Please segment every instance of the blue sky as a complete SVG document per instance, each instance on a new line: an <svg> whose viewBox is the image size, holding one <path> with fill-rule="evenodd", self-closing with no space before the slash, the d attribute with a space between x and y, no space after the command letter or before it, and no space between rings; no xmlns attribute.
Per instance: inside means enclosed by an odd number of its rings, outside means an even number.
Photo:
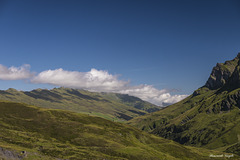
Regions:
<svg viewBox="0 0 240 160"><path fill-rule="evenodd" d="M90 73L96 69L100 75L104 74L110 81L124 82L129 86L137 88L142 85L150 85L155 89L161 91L165 90L172 95L188 95L198 88L205 84L213 66L218 62L223 62L234 58L240 50L240 0L234 0L120 0L7 0L0 0L0 63L5 69L13 66L16 70L25 64L31 65L23 69L37 76L42 72L49 70L66 75L73 72ZM37 80L33 81L28 78L20 78L12 79L4 78L5 73L0 80L0 89L14 88L22 90L29 90L37 88L50 88L61 85L68 87L75 87L61 82L57 83L55 78L50 82ZM101 87L89 89L99 91ZM80 85L78 88L88 89ZM96 87L98 83L89 86ZM57 69L63 68L62 73ZM109 91L107 88L102 90Z"/></svg>

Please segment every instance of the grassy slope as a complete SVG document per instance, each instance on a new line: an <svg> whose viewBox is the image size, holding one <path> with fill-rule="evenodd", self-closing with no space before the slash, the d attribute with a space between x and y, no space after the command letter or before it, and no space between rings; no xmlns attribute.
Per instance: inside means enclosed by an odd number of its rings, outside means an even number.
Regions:
<svg viewBox="0 0 240 160"><path fill-rule="evenodd" d="M118 123L97 117L89 116L85 114L73 113L73 112L58 110L45 109L18 103L6 102L0 102L0 147L4 148L8 150L12 150L27 159L53 159L53 157L64 159L139 159L157 159L165 160L184 159L195 159L199 160L204 159L210 159L208 154L221 154L221 152L214 152L203 149L187 147L182 146L176 143L141 131L125 124ZM26 151L27 154L21 155L19 151Z"/></svg>
<svg viewBox="0 0 240 160"><path fill-rule="evenodd" d="M146 116L138 117L128 122L132 125L137 127L141 129L181 143L184 144L196 146L202 146L209 149L216 149L218 148L223 150L227 149L230 145L238 144L240 140L239 135L240 137L240 111L238 107L233 105L231 110L225 111L221 111L221 102L229 95L235 94L232 92L229 93L225 92L218 95L211 91L201 95L194 97L191 96L180 102L164 109ZM228 149L227 151L232 151Z"/></svg>
<svg viewBox="0 0 240 160"><path fill-rule="evenodd" d="M96 115L110 120L119 121L128 120L134 117L145 114L149 112L158 110L160 108L158 107L135 97L130 96L111 93L98 93L81 90L72 89L64 88L56 88L51 90L41 89L34 90L29 92L24 92L13 89L9 89L5 91L0 91L0 100L6 100L16 102L21 102L41 107L46 107L56 109L61 109L68 110L81 113L86 113L92 115Z"/></svg>
<svg viewBox="0 0 240 160"><path fill-rule="evenodd" d="M133 119L128 123L141 129L184 144L204 147L210 149L217 149L234 153L240 154L239 150L240 136L240 113L239 102L240 88L235 88L233 89L231 84L227 83L221 88L214 90L210 90L206 87L199 88L194 94L183 100L175 104L165 108L157 112ZM232 61L228 61L224 63L218 64L224 72L226 69L232 73L236 67L238 58L236 58Z"/></svg>

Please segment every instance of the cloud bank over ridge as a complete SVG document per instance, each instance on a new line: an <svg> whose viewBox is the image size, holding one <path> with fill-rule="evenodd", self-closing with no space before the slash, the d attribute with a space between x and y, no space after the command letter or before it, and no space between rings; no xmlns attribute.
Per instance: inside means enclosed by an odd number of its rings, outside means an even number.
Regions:
<svg viewBox="0 0 240 160"><path fill-rule="evenodd" d="M43 71L37 74L30 72L30 65L24 65L20 67L12 67L8 68L0 64L0 80L16 80L27 79L30 83L39 84L48 84L56 86L66 87L79 89L83 89L91 91L102 92L113 92L118 93L127 94L138 97L144 100L160 106L164 103L175 103L187 97L189 95L171 95L170 91L165 89L160 90L151 85L144 84L140 85L135 85L137 86L130 85L130 81L119 80L119 76L108 73L108 71L92 69L88 72L70 71L65 70L61 68L53 70L49 70Z"/></svg>
<svg viewBox="0 0 240 160"><path fill-rule="evenodd" d="M33 83L44 83L53 85L58 86L69 87L73 88L82 89L99 92L113 92L118 93L127 94L138 97L146 101L148 101L157 105L162 105L162 103L175 103L187 97L189 95L171 95L169 91L164 89L160 90L155 88L151 85L143 85L131 86L129 81L118 80L118 76L109 74L107 71L92 69L88 72L68 71L64 70L60 68L61 69L43 71L36 76L30 81Z"/></svg>

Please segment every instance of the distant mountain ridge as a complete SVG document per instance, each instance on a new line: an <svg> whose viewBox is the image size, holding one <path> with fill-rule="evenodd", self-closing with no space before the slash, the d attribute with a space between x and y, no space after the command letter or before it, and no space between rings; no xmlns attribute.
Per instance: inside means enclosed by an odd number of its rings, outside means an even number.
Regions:
<svg viewBox="0 0 240 160"><path fill-rule="evenodd" d="M62 88L55 88L50 90L44 89L37 89L30 91L18 91L15 89L11 88L5 91L0 91L0 100L6 100L14 102L19 102L37 106L47 108L68 110L76 112L99 116L108 119L117 121L128 120L132 119L134 117L142 115L159 110L161 108L157 106L133 96L125 95L127 94L105 93L91 92L84 90L66 88L60 87Z"/></svg>
<svg viewBox="0 0 240 160"><path fill-rule="evenodd" d="M209 78L204 86L198 89L191 95L185 99L179 102L154 113L148 114L140 117L136 117L128 123L141 129L178 142L182 144L204 147L210 149L217 149L223 151L234 153L240 155L240 52L234 60L227 61L224 63L218 63L213 69Z"/></svg>

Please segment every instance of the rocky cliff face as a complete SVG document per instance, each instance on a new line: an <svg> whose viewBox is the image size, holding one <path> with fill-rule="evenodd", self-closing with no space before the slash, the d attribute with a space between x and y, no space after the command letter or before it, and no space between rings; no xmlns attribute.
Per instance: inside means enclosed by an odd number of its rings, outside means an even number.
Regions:
<svg viewBox="0 0 240 160"><path fill-rule="evenodd" d="M230 61L226 61L225 63L217 63L217 64L213 69L211 74L208 80L205 85L208 89L214 90L219 89L217 93L222 93L220 92L226 91L230 92L236 90L236 91L235 92L230 94L220 102L217 106L220 106L219 111L228 111L233 108L231 107L236 105L239 109L240 107L240 91L237 90L236 89L240 88L240 53L239 53L236 58ZM216 107L212 108L216 110Z"/></svg>
<svg viewBox="0 0 240 160"><path fill-rule="evenodd" d="M234 72L237 66L239 65L240 53L239 53L237 57L230 61L226 61L225 63L217 63L217 64L213 69L211 74L208 80L205 85L208 88L214 90L223 87L228 81Z"/></svg>
<svg viewBox="0 0 240 160"><path fill-rule="evenodd" d="M236 92L233 94L228 95L226 99L224 99L221 103L221 111L227 111L231 109L233 105L234 106L237 106L240 110L240 91L239 91L237 92Z"/></svg>
<svg viewBox="0 0 240 160"><path fill-rule="evenodd" d="M236 66L234 71L232 75L229 79L228 83L226 85L227 88L234 89L240 88L240 60L237 66Z"/></svg>

